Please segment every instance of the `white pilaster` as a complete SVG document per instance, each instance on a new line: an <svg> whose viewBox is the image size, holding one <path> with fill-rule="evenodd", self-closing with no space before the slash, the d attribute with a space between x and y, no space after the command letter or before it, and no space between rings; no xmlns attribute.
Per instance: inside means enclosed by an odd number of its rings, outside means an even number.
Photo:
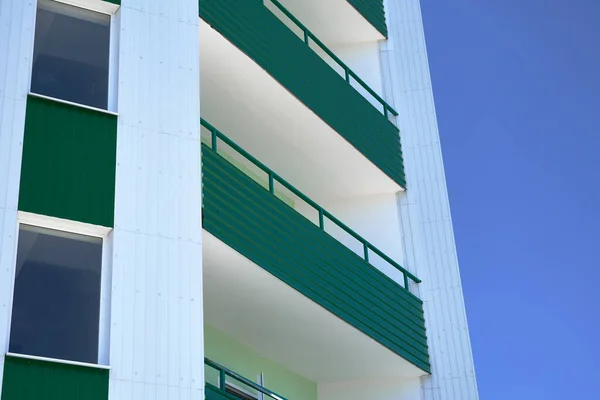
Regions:
<svg viewBox="0 0 600 400"><path fill-rule="evenodd" d="M2 384L4 361L4 355L8 349L10 314L15 259L17 226L17 211L27 94L29 89L31 61L33 50L35 11L35 1L12 0L0 0L0 393Z"/></svg>
<svg viewBox="0 0 600 400"><path fill-rule="evenodd" d="M204 398L201 220L201 192L198 1L123 0L117 18L120 25L118 87L118 128L111 331L111 363L110 400L199 399Z"/></svg>
<svg viewBox="0 0 600 400"><path fill-rule="evenodd" d="M382 47L383 72L386 95L399 113L398 121L401 133L407 180L407 192L399 194L400 225L404 233L405 267L414 272L423 282L420 286L420 296L424 303L427 332L432 369L432 375L423 379L422 400L477 400L478 395L451 218L430 76L419 0L388 1L386 8L390 38Z"/></svg>

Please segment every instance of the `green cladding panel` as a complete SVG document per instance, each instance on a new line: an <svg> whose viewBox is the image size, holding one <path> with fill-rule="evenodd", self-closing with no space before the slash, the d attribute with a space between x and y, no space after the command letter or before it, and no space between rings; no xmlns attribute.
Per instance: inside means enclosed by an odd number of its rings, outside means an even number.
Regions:
<svg viewBox="0 0 600 400"><path fill-rule="evenodd" d="M202 144L203 170L203 225L207 231L279 279L399 355L425 371L430 371L422 301L405 290L394 281L369 264L342 244L291 208L208 147Z"/></svg>
<svg viewBox="0 0 600 400"><path fill-rule="evenodd" d="M382 34L387 37L388 34L387 29L384 6L383 0L347 0L358 12Z"/></svg>
<svg viewBox="0 0 600 400"><path fill-rule="evenodd" d="M26 359L8 356L5 359L1 400L108 400L109 370Z"/></svg>
<svg viewBox="0 0 600 400"><path fill-rule="evenodd" d="M41 98L29 96L27 105L19 201L19 210L98 225L112 227L114 219L117 119L115 115L105 113Z"/></svg>
<svg viewBox="0 0 600 400"><path fill-rule="evenodd" d="M386 174L401 186L405 186L405 180L399 134L398 128L351 86L314 52L305 43L258 0L201 0L199 4L201 17L232 43L262 67L316 114Z"/></svg>

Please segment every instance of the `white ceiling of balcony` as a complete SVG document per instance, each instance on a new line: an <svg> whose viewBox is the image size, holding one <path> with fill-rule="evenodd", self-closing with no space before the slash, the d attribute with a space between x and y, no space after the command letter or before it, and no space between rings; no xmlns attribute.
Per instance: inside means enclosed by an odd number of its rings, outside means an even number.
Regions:
<svg viewBox="0 0 600 400"><path fill-rule="evenodd" d="M315 35L328 46L344 45L382 40L386 38L379 32L346 0L279 0L282 5L287 9L311 31Z"/></svg>
<svg viewBox="0 0 600 400"><path fill-rule="evenodd" d="M200 24L201 82L201 115L210 123L255 157L314 200L320 202L330 199L378 194L395 193L403 189L399 186L279 83L253 61L202 20Z"/></svg>
<svg viewBox="0 0 600 400"><path fill-rule="evenodd" d="M203 241L204 317L205 323L216 328L265 357L317 383L328 383L375 379L412 379L424 375L423 371L307 298L244 257L204 230Z"/></svg>

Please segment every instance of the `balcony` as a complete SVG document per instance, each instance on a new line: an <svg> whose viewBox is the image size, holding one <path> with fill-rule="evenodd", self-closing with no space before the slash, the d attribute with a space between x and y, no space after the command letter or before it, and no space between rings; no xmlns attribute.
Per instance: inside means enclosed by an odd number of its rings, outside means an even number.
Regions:
<svg viewBox="0 0 600 400"><path fill-rule="evenodd" d="M207 0L200 3L201 27L200 31L201 53L201 104L203 116L231 134L235 141L286 176L292 182L317 199L327 191L343 197L399 192L405 184L398 128L389 119L396 113L382 98L296 18L277 1L224 1ZM305 180L306 173L319 173L322 179L318 182ZM258 145L269 142L269 147Z"/></svg>
<svg viewBox="0 0 600 400"><path fill-rule="evenodd" d="M204 241L205 295L205 310L207 323L239 337L234 337L267 354L276 361L315 379L349 379L353 377L389 375L415 377L430 371L421 299L410 292L420 280L287 182L208 123L203 120L203 225L206 232ZM375 257L387 262L402 275L398 283L370 264ZM287 331L275 339L269 333L274 329ZM360 362L351 359L348 354L360 354ZM310 362L311 358L324 361L317 366ZM360 246L347 246L349 238Z"/></svg>

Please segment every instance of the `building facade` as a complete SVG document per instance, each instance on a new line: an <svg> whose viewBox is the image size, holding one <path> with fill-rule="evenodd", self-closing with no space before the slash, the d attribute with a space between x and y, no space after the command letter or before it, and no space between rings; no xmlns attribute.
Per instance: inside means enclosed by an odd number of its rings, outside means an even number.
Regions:
<svg viewBox="0 0 600 400"><path fill-rule="evenodd" d="M470 400L478 397L440 147L419 0L0 0L0 347L0 400L251 399L329 400Z"/></svg>

